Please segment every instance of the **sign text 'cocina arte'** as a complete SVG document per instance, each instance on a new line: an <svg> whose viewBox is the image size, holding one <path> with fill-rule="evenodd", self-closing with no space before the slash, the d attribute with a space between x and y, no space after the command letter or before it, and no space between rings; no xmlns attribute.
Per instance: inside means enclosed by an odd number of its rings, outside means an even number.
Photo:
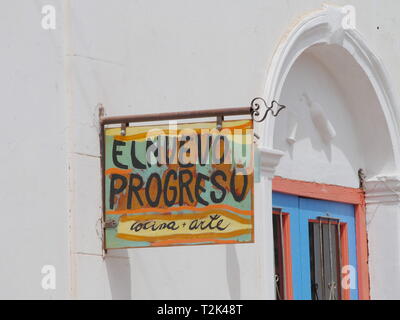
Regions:
<svg viewBox="0 0 400 320"><path fill-rule="evenodd" d="M121 135L121 128L105 128L105 204L106 221L115 221L114 228L106 228L106 248L140 247L178 245L253 242L253 183L253 125L251 120L224 121L222 128L218 131L215 122L157 126L127 127L125 135Z"/></svg>

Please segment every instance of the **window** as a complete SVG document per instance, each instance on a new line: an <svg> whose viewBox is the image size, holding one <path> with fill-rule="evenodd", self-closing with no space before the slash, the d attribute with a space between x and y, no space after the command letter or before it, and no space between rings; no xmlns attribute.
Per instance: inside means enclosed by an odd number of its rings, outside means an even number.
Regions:
<svg viewBox="0 0 400 320"><path fill-rule="evenodd" d="M341 232L344 232L345 225L340 223L341 220L323 217L318 217L317 220L313 220L309 221L309 236L310 258L311 288L311 296L313 300L339 300L344 298L341 285L342 280L341 273L344 258L342 248L345 249L346 245L342 243L342 237Z"/></svg>
<svg viewBox="0 0 400 320"><path fill-rule="evenodd" d="M285 300L292 299L291 270L290 243L290 228L289 215L280 211L282 210L274 207L273 214L273 228L274 250L275 272L274 278L275 286L275 294L277 300Z"/></svg>
<svg viewBox="0 0 400 320"><path fill-rule="evenodd" d="M359 277L357 239L356 234L355 205L303 197L273 192L273 229L275 273L275 285L276 299L321 300L336 300L359 299Z"/></svg>

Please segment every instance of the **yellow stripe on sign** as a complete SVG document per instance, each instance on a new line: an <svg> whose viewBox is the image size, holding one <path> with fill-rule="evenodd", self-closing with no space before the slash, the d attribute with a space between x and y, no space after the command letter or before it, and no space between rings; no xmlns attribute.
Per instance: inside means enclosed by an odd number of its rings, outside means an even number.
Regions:
<svg viewBox="0 0 400 320"><path fill-rule="evenodd" d="M139 141L143 141L149 138L161 135L177 136L183 134L187 135L188 132L184 130L191 130L197 134L202 133L202 130L207 130L204 132L216 134L220 131L216 130L216 122L205 122L203 123L191 123L179 124L175 126L164 125L129 127L127 127L125 136L121 136L121 128L106 128L105 132L106 136L114 136L114 139L124 141L128 141L132 140ZM251 120L233 120L231 121L224 121L222 125L222 130L227 129L230 134L237 135L240 131L235 132L235 130L253 129L253 124ZM252 135L250 131L248 134Z"/></svg>
<svg viewBox="0 0 400 320"><path fill-rule="evenodd" d="M203 238L214 239L225 239L249 233L252 231L252 219L246 219L222 210L212 210L205 213L199 214L154 215L123 216L120 219L117 230L117 237L128 240L135 241L147 241L151 242L166 239L199 239Z"/></svg>

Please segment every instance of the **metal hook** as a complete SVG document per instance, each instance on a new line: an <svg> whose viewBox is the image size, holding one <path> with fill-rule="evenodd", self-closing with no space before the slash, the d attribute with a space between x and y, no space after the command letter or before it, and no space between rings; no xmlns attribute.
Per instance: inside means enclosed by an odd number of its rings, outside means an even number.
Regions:
<svg viewBox="0 0 400 320"><path fill-rule="evenodd" d="M126 134L126 128L129 127L129 123L122 123L121 126L121 136L125 136Z"/></svg>
<svg viewBox="0 0 400 320"><path fill-rule="evenodd" d="M217 129L220 130L222 129L222 123L224 120L224 116L220 115L222 116L217 116Z"/></svg>

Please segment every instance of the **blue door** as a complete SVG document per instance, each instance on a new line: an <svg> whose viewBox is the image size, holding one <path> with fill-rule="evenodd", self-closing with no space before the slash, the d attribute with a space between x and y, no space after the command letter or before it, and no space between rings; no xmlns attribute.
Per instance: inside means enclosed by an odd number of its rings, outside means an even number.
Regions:
<svg viewBox="0 0 400 320"><path fill-rule="evenodd" d="M294 299L302 300L321 299L340 299L342 293L340 289L341 281L340 274L343 264L341 253L346 249L349 264L353 270L357 270L356 235L354 209L354 205L307 198L273 192L273 207L281 210L289 215L290 223L291 254L293 293ZM357 276L353 271L351 276L350 299L358 299ZM344 249L340 239L344 239L340 235L341 226L345 226L347 238Z"/></svg>

